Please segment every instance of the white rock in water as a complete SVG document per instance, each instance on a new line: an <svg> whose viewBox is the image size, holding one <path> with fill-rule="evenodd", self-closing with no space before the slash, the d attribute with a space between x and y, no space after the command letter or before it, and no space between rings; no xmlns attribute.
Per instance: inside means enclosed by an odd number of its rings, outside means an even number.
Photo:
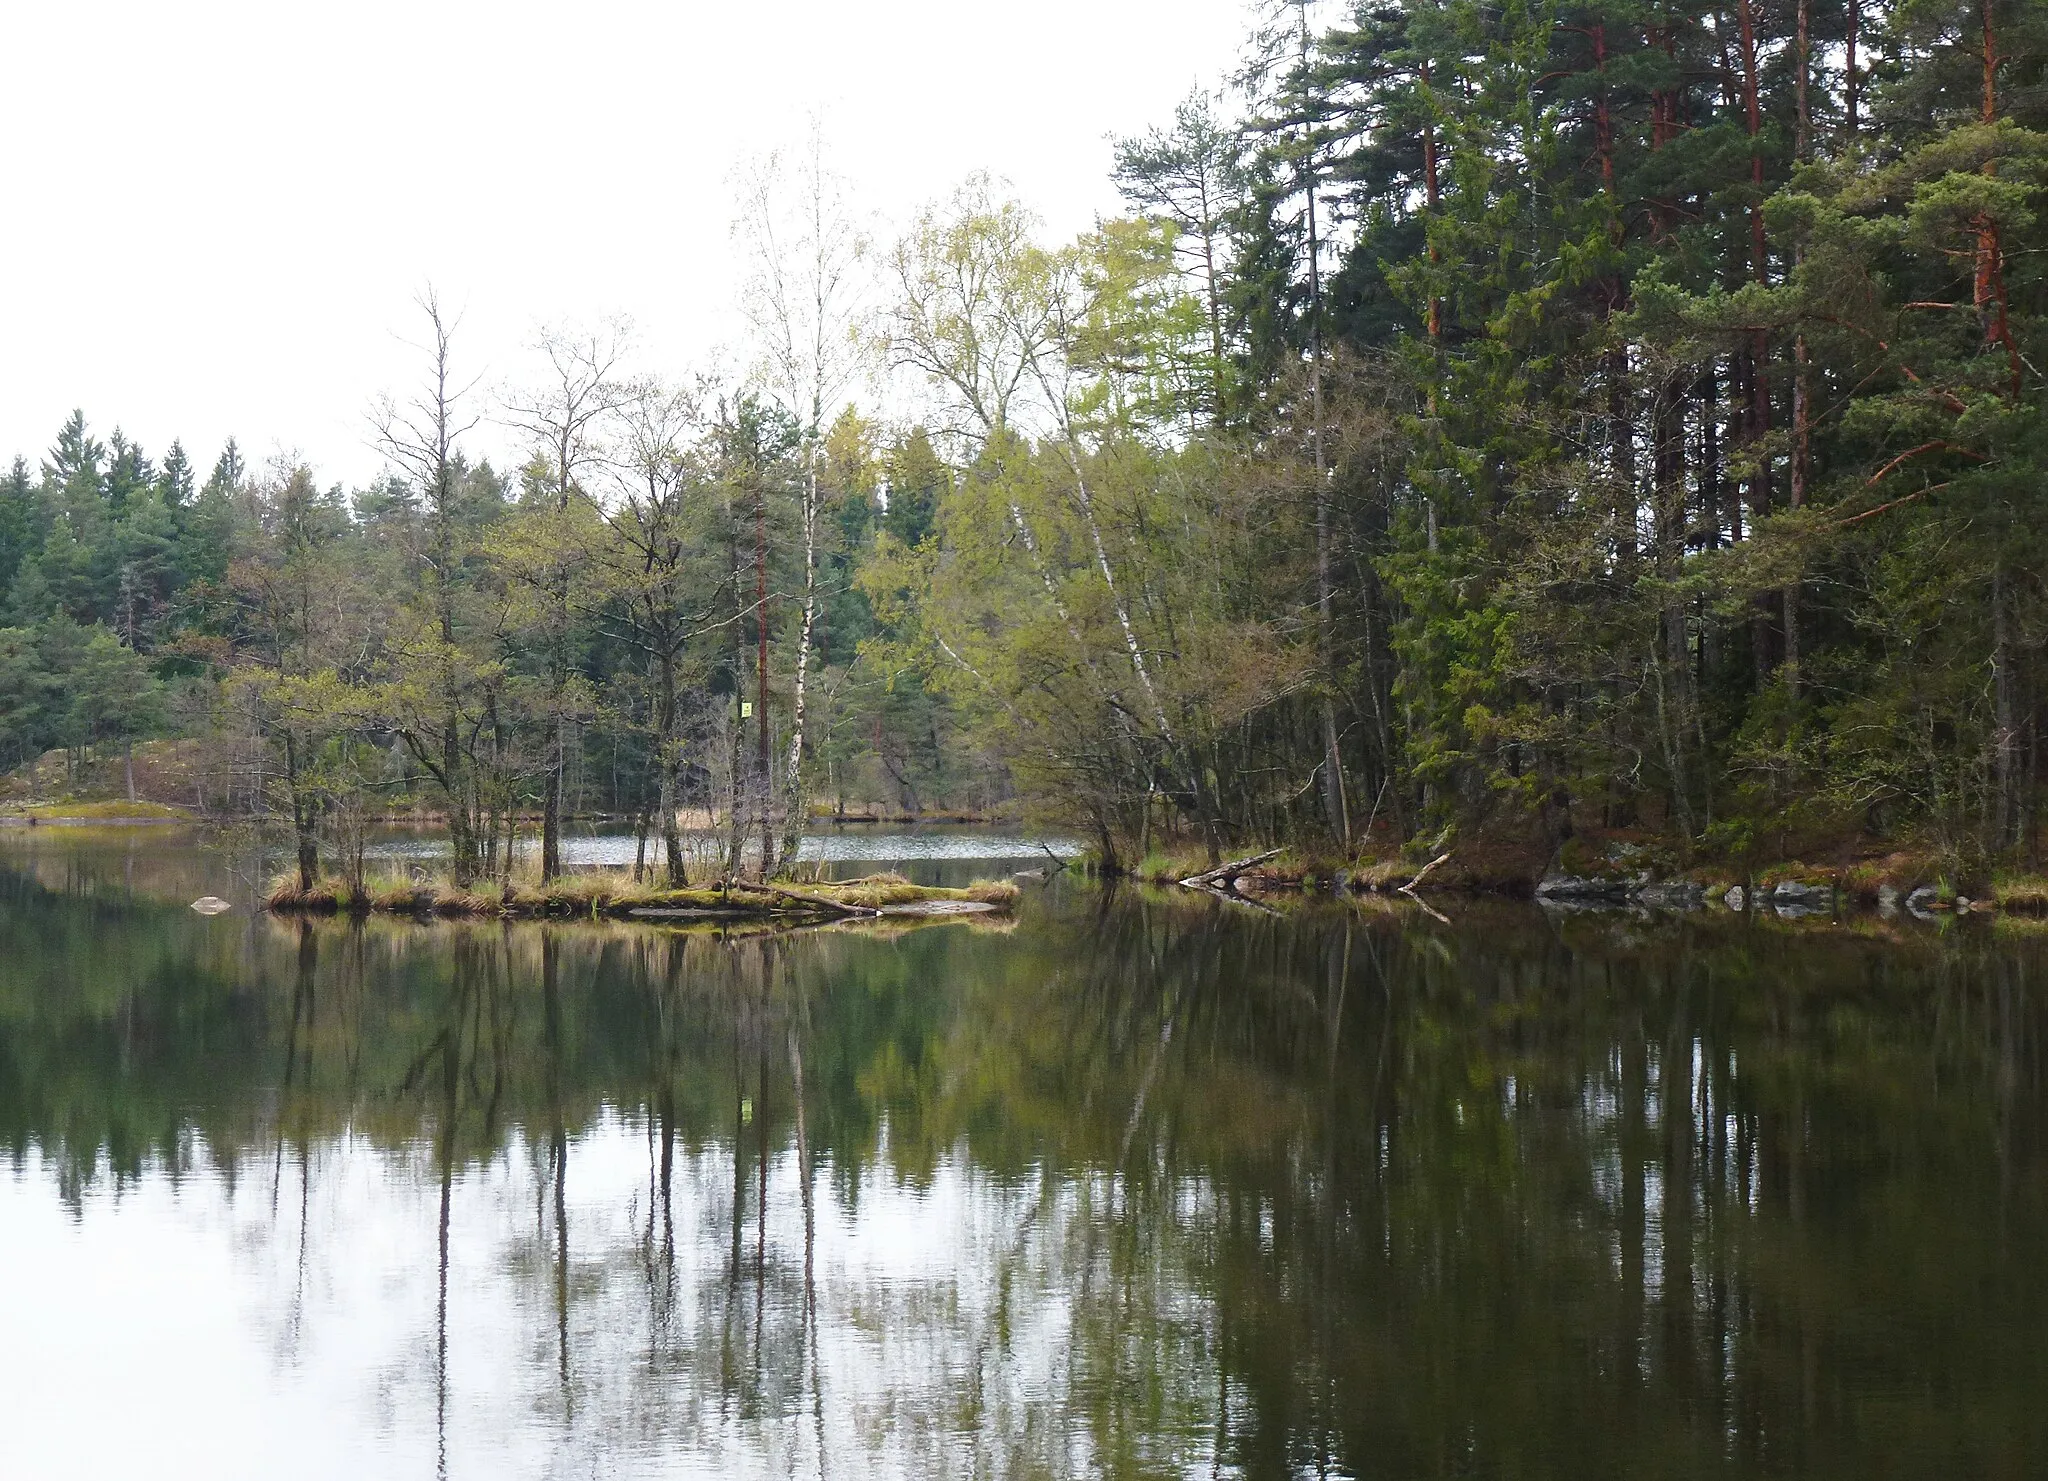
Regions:
<svg viewBox="0 0 2048 1481"><path fill-rule="evenodd" d="M1740 912L1745 908L1746 900L1746 892L1742 886L1738 885L1730 888L1724 898L1724 903L1729 910Z"/></svg>
<svg viewBox="0 0 2048 1481"><path fill-rule="evenodd" d="M221 898L209 895L201 898L193 902L191 908L202 915L213 916L229 911L233 908L231 903Z"/></svg>

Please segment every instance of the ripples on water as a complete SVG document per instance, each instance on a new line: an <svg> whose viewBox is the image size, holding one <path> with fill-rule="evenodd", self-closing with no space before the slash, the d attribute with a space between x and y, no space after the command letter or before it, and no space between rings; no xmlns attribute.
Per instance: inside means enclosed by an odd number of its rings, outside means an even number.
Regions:
<svg viewBox="0 0 2048 1481"><path fill-rule="evenodd" d="M8 1476L1451 1475L1548 1477L2025 1475L2048 1468L2048 1099L2042 1082L2044 937L2017 925L1545 918L1533 910L1453 904L1448 926L1411 911L1323 907L1284 921L1181 896L1032 888L1018 923L737 941L624 926L293 924L184 909L221 863L149 846L42 841L0 859L0 1239L13 1273L0 1366Z"/></svg>

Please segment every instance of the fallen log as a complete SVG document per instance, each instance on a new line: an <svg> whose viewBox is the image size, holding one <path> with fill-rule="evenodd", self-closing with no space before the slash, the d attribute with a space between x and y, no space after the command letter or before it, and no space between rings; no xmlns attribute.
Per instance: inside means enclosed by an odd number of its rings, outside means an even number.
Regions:
<svg viewBox="0 0 2048 1481"><path fill-rule="evenodd" d="M735 881L727 888L757 891L824 909L844 916L864 919L878 917L882 912L873 908L850 905L823 896L809 894L771 884Z"/></svg>
<svg viewBox="0 0 2048 1481"><path fill-rule="evenodd" d="M1181 880L1180 884L1185 887L1214 890L1228 890L1242 873L1281 854L1285 850L1276 848L1252 856L1232 861L1218 867Z"/></svg>
<svg viewBox="0 0 2048 1481"><path fill-rule="evenodd" d="M1193 884L1182 880L1183 884L1205 894L1241 907L1250 908L1271 916L1280 917L1282 913L1261 901L1244 896L1235 892L1211 885Z"/></svg>
<svg viewBox="0 0 2048 1481"><path fill-rule="evenodd" d="M1430 861L1414 876L1405 884L1398 887L1399 892L1415 896L1417 887L1428 874L1451 858L1451 854L1447 852Z"/></svg>

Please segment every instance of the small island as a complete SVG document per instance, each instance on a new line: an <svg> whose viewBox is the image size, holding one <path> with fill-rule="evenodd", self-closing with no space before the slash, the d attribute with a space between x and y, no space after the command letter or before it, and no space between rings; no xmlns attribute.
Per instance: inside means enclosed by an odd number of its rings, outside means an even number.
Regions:
<svg viewBox="0 0 2048 1481"><path fill-rule="evenodd" d="M506 880L493 889L460 888L446 881L397 880L352 884L343 879L323 878L306 887L294 875L281 878L265 896L265 908L280 914L391 914L423 918L628 919L652 922L754 922L792 926L827 921L1010 913L1018 896L1017 886L1007 881L977 881L964 888L919 885L891 872L846 880L790 884L729 879L694 888L667 888L633 880L629 871L595 870L558 875L543 885Z"/></svg>

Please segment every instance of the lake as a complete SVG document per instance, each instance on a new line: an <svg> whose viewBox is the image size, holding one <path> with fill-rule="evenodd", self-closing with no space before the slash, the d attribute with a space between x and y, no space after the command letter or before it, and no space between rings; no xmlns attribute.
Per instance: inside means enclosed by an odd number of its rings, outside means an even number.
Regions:
<svg viewBox="0 0 2048 1481"><path fill-rule="evenodd" d="M7 1260L0 1372L7 1477L764 1476L2020 1477L2048 1471L2048 931L2023 922L1546 914L1535 907L1443 899L1444 923L1404 904L1310 902L1282 917L1181 893L1030 883L1015 922L821 930L746 940L636 926L280 922L247 909L259 865L176 834L0 834L0 1246ZM953 848L926 867L1005 874L1029 859L975 862ZM206 891L238 902L213 920L186 907Z"/></svg>

